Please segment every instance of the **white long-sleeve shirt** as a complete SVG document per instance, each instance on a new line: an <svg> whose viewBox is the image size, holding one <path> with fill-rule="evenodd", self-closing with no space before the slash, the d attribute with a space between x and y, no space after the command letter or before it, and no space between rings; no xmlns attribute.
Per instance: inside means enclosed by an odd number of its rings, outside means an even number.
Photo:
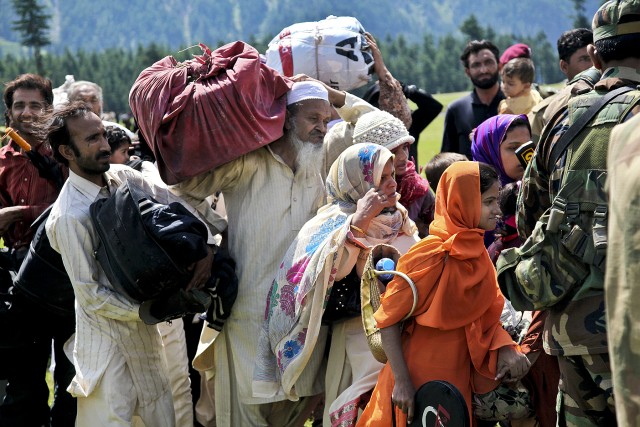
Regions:
<svg viewBox="0 0 640 427"><path fill-rule="evenodd" d="M169 387L162 358L162 343L156 326L143 323L138 314L139 305L113 291L105 274L93 254L99 239L90 217L89 208L94 201L112 194L122 182L128 179L161 203L184 202L167 190L144 180L140 173L123 165L114 165L104 174L108 186L101 187L70 171L69 177L53 207L46 224L46 231L53 249L60 253L73 286L76 299L76 332L73 353L76 374L68 390L75 396L89 396L99 382L113 354L122 353L129 368L140 404L145 405L157 399Z"/></svg>

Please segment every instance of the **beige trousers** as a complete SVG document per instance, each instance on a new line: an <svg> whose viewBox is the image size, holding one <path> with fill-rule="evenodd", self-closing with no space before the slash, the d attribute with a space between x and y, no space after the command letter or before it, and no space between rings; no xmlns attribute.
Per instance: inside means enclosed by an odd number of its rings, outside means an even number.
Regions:
<svg viewBox="0 0 640 427"><path fill-rule="evenodd" d="M117 354L109 363L100 382L88 397L77 397L78 408L76 422L76 427L129 427L133 425L134 417L139 418L146 426L161 427L175 427L175 417L171 393L169 389L156 400L149 405L141 406L137 400L137 396L129 369L121 355Z"/></svg>

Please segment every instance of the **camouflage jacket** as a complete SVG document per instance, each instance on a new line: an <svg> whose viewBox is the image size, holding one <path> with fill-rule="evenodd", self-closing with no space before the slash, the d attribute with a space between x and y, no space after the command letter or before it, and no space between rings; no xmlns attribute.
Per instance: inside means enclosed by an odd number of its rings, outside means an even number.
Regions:
<svg viewBox="0 0 640 427"><path fill-rule="evenodd" d="M640 261L640 188L640 114L623 124L615 127L611 135L608 154L609 231L609 238L607 252L607 266L605 274L606 310L608 329L608 335L615 396L630 396L637 390L640 379L640 313L635 305L640 299ZM636 399L624 398L616 401L616 414L619 425L637 426L637 417L640 412L640 402Z"/></svg>
<svg viewBox="0 0 640 427"><path fill-rule="evenodd" d="M640 82L640 71L625 67L608 68L592 91L581 93L570 99L568 108L547 124L533 159L525 172L518 200L517 223L519 233L523 239L530 235L537 221L550 207L560 188L564 174L567 155L571 148L564 153L550 171L547 165L552 149L571 124L584 111L579 111L583 105L621 86L637 86ZM604 276L600 270L591 269L590 273L569 302L560 306L551 308L545 327L545 349L548 353L570 355L607 352L603 286ZM635 105L630 114L640 109L640 105ZM585 169L589 169L591 165L582 165ZM608 134L606 140L602 144L608 144ZM622 117L615 121L625 121ZM612 127L614 123L606 125Z"/></svg>
<svg viewBox="0 0 640 427"><path fill-rule="evenodd" d="M538 143L544 127L553 117L555 113L566 106L570 98L578 93L583 93L587 90L590 90L601 77L601 72L593 67L578 74L571 80L566 83L565 87L558 92L548 97L544 98L542 102L533 107L528 116L531 125L532 141Z"/></svg>

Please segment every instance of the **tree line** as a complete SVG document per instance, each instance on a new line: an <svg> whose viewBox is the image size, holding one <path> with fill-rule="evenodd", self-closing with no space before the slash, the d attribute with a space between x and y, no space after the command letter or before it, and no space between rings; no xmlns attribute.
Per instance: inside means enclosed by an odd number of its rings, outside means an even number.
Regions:
<svg viewBox="0 0 640 427"><path fill-rule="evenodd" d="M480 26L472 14L460 27L461 36L448 35L436 38L428 34L424 36L421 43L410 43L402 36L378 40L387 67L397 79L408 84L414 84L432 93L443 93L470 90L471 85L463 70L459 57L468 41L475 39L487 39L493 41L502 51L514 43L526 43L531 47L537 71L537 82L542 83L556 83L564 78L558 67L557 53L542 31L534 36L519 36L512 34L497 34L489 27ZM105 111L129 112L128 97L131 86L141 71L163 57L171 55L181 62L200 52L198 47L179 51L155 43L133 49L109 48L99 52L75 51L67 50L61 55L44 54L39 58L42 74L51 79L55 87L65 82L65 75L72 74L76 80L89 80L97 83L103 88ZM18 57L7 55L0 59L0 82L6 82L25 72L37 72L38 68L35 57ZM245 41L261 52L265 52L269 38L261 39L250 37ZM217 47L225 43L219 42Z"/></svg>

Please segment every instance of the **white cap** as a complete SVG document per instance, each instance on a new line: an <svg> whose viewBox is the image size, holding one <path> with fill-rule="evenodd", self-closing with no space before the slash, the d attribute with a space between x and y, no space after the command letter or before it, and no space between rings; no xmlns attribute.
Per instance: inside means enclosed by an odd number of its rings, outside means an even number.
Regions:
<svg viewBox="0 0 640 427"><path fill-rule="evenodd" d="M410 135L402 121L385 111L376 110L367 113L361 116L356 123L353 133L353 143L372 143L383 146L391 151L406 143L412 143L416 140Z"/></svg>
<svg viewBox="0 0 640 427"><path fill-rule="evenodd" d="M303 81L294 83L291 89L287 94L287 105L289 105L309 99L320 99L329 102L328 96L328 92L322 84L314 81Z"/></svg>

